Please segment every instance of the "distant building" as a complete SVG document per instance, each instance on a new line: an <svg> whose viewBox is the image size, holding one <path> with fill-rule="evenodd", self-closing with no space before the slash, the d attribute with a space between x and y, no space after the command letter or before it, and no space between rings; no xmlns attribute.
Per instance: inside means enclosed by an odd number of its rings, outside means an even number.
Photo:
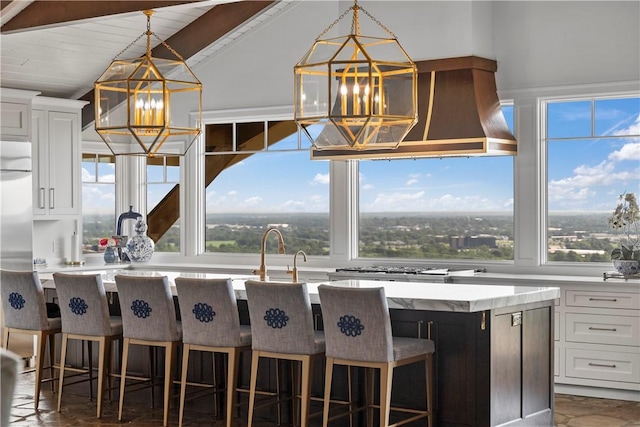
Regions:
<svg viewBox="0 0 640 427"><path fill-rule="evenodd" d="M450 242L450 248L455 250L462 249L467 249L476 248L482 246L486 246L490 248L497 248L496 240L496 236L482 235L477 236L450 236L449 240Z"/></svg>

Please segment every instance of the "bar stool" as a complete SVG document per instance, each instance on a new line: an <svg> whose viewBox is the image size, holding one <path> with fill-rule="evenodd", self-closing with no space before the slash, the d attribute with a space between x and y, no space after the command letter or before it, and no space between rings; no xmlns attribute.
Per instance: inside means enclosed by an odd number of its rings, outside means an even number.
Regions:
<svg viewBox="0 0 640 427"><path fill-rule="evenodd" d="M4 320L2 347L8 348L10 334L28 334L36 337L35 372L36 373L34 399L35 409L38 409L41 385L42 382L55 380L53 373L55 354L55 345L54 334L61 333L61 318L48 318L46 308L44 292L37 272L33 271L20 272L16 271L0 270L0 293L2 300L2 308ZM47 340L49 341L50 371L50 378L43 380L42 375L45 350ZM51 383L52 391L55 389Z"/></svg>
<svg viewBox="0 0 640 427"><path fill-rule="evenodd" d="M240 353L251 349L251 331L248 325L240 325L237 303L233 288L231 279L212 279L184 278L180 277L175 280L180 308L183 337L183 352L179 418L179 425L182 426L186 391L189 356L192 350L226 354L228 359L226 389L226 426L231 427L235 401Z"/></svg>
<svg viewBox="0 0 640 427"><path fill-rule="evenodd" d="M92 274L84 275L55 273L53 276L59 301L61 306L62 326L62 344L59 383L58 405L57 409L60 413L65 370L85 373L85 369L65 368L68 339L88 341L90 347L94 341L98 342L99 355L98 360L97 418L101 418L105 374L109 380L109 390L111 385L110 376L111 350L112 340L122 339L122 319L118 317L110 317L105 289L100 274ZM91 363L89 369L89 382L92 383Z"/></svg>
<svg viewBox="0 0 640 427"><path fill-rule="evenodd" d="M390 410L415 414L400 423L403 424L427 417L429 427L433 425L433 391L432 386L434 342L426 339L393 337L389 311L384 288L350 288L326 285L320 285L318 289L320 298L326 342L326 369L323 426L328 426L329 410L333 368L335 364L368 368L370 373L367 388L367 415L370 426L372 422L373 398L373 378L371 368L380 370L380 426L389 426ZM394 367L424 361L426 370L426 410L419 410L391 407L391 393Z"/></svg>
<svg viewBox="0 0 640 427"><path fill-rule="evenodd" d="M314 359L323 356L325 349L324 334L314 330L313 316L306 283L286 283L245 281L252 335L252 359L248 422L249 427L253 424L255 398L259 359L263 357L281 360L299 361L301 365L301 409L300 422L302 427L308 426L311 391L311 376Z"/></svg>
<svg viewBox="0 0 640 427"><path fill-rule="evenodd" d="M177 347L181 339L180 325L176 320L175 307L167 276L140 277L136 276L115 275L115 279L120 303L123 323L123 335L124 339L119 402L118 420L122 422L122 417L126 380L131 379L141 380L136 377L127 377L127 368L130 345L143 345L151 347L163 347L165 351L164 396L164 405L163 426L167 427L168 421L171 386L173 382L173 365L176 358Z"/></svg>

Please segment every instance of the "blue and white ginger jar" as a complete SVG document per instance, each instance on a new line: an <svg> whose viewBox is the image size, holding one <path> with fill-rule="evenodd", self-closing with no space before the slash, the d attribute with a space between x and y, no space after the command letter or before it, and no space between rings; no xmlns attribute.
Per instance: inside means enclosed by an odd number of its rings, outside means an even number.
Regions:
<svg viewBox="0 0 640 427"><path fill-rule="evenodd" d="M143 219L139 217L135 226L135 235L128 239L126 246L128 256L132 262L146 262L150 260L153 254L155 245L153 240L146 235L147 225Z"/></svg>

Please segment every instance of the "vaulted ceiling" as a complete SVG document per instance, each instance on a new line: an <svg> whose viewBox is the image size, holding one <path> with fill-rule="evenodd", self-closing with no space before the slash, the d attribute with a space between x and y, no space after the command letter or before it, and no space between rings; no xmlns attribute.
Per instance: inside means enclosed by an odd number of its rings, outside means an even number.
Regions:
<svg viewBox="0 0 640 427"><path fill-rule="evenodd" d="M0 86L12 88L40 91L42 95L63 98L93 100L93 83L115 58L146 30L146 18L140 11L152 8L155 12L151 20L151 30L178 52L192 68L286 7L287 1L174 0L112 1L95 0L91 1L15 0L0 2L1 11L0 44ZM127 57L144 55L145 43L141 42L127 50ZM83 124L87 125L93 121L93 107L87 106L83 112ZM167 49L161 45L153 49L153 57L169 57Z"/></svg>

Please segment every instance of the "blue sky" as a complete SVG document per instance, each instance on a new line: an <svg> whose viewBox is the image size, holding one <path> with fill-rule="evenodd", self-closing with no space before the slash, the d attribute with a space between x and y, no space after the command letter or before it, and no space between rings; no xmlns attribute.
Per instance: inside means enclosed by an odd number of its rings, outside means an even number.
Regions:
<svg viewBox="0 0 640 427"><path fill-rule="evenodd" d="M550 103L548 116L549 136L557 138L581 138L570 140L552 140L549 145L548 198L550 211L575 212L607 212L615 206L617 195L625 191L640 193L640 116L640 98L596 100L593 110L595 116L593 134L604 136L637 135L632 137L592 139L592 108L590 101ZM471 212L511 212L513 208L513 179L514 157L506 157L433 159L360 162L360 206L362 212L431 212L448 211ZM252 156L224 172L206 190L207 212L329 212L329 161L310 161L308 152L282 151ZM94 207L113 205L113 192L84 186L83 204ZM149 196L149 206L154 205L171 186L155 185ZM114 171L108 165L99 173L102 180L112 180ZM297 145L298 135L293 135L279 145L289 148ZM94 174L83 167L83 176L90 177ZM510 125L512 112L509 108L505 114Z"/></svg>

